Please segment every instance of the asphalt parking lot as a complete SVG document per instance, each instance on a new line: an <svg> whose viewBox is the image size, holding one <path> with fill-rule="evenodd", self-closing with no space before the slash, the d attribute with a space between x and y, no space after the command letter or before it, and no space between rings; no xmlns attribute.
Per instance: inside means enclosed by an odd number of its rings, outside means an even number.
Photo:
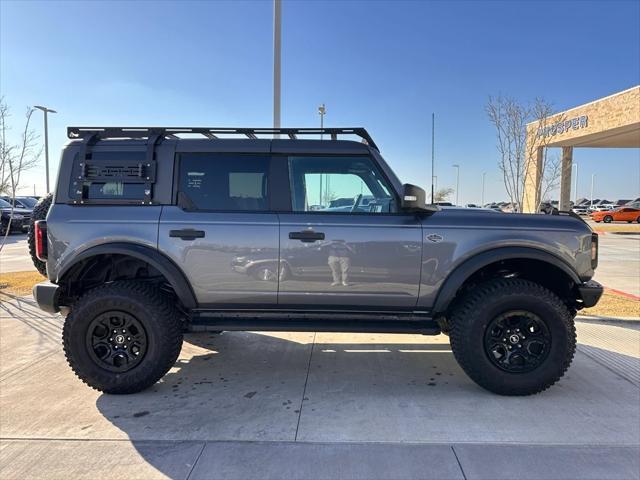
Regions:
<svg viewBox="0 0 640 480"><path fill-rule="evenodd" d="M128 396L103 395L83 385L67 367L60 345L61 317L44 315L26 298L0 304L0 476L4 479L45 478L235 478L242 479L263 478L640 478L640 327L637 323L609 324L578 321L579 348L572 366L561 382L539 396L519 398L500 397L478 388L457 366L445 336L245 332L188 335L177 366L151 390Z"/></svg>

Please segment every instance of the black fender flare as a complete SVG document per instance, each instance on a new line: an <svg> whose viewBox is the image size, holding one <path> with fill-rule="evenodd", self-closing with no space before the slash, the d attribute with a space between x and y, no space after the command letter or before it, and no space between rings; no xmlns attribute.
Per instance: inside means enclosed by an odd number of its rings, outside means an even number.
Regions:
<svg viewBox="0 0 640 480"><path fill-rule="evenodd" d="M95 256L110 254L118 254L132 257L148 263L156 269L166 278L173 288L176 294L184 306L189 309L193 309L197 307L197 302L193 291L185 275L179 267L170 259L159 251L144 245L122 242L113 242L92 247L82 252L73 258L73 261L64 266L58 274L58 280L63 279L64 275L80 262Z"/></svg>
<svg viewBox="0 0 640 480"><path fill-rule="evenodd" d="M557 256L546 251L532 247L500 247L478 253L458 265L446 278L439 291L434 304L433 312L437 314L445 312L460 288L469 277L481 269L493 263L505 260L520 259L537 260L550 264L563 272L577 285L582 283L578 274L569 264Z"/></svg>

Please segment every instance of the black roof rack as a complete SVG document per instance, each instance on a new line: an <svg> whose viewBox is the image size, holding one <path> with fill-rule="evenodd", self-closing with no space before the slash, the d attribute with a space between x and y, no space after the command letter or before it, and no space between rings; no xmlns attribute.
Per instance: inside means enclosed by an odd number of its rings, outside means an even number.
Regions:
<svg viewBox="0 0 640 480"><path fill-rule="evenodd" d="M67 127L67 136L71 139L84 139L91 138L93 143L98 140L118 138L134 138L147 139L155 136L167 138L179 138L178 134L199 134L210 139L216 139L220 135L241 134L250 139L259 139L258 135L269 135L280 134L285 135L294 140L300 135L326 135L332 140L337 140L338 135L354 135L360 137L364 143L379 151L377 146L364 127L348 128L232 128L188 127Z"/></svg>

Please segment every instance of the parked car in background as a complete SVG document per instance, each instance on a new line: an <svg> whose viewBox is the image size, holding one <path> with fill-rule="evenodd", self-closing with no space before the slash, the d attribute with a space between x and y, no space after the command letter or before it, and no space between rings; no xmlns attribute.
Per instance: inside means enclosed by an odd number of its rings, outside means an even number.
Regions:
<svg viewBox="0 0 640 480"><path fill-rule="evenodd" d="M572 208L572 210L573 212L579 215L587 215L589 214L588 207L585 205L577 205Z"/></svg>
<svg viewBox="0 0 640 480"><path fill-rule="evenodd" d="M4 235L7 231L8 227L12 231L25 232L28 230L31 217L31 210L22 208L14 207L4 199L0 198L0 235Z"/></svg>
<svg viewBox="0 0 640 480"><path fill-rule="evenodd" d="M12 199L11 197L7 196L2 196L1 199L19 208L31 210L33 209L38 200L33 197L22 196L16 197Z"/></svg>
<svg viewBox="0 0 640 480"><path fill-rule="evenodd" d="M598 211L591 214L591 218L596 222L610 223L614 221L625 221L629 223L635 222L640 223L640 208L626 207L622 207L607 211Z"/></svg>

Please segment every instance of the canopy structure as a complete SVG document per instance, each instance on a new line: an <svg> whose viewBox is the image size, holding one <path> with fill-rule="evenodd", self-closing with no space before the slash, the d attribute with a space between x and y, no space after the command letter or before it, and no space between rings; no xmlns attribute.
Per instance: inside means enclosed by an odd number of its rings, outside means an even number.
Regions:
<svg viewBox="0 0 640 480"><path fill-rule="evenodd" d="M541 187L540 171L544 155L544 148L562 147L562 159L559 210L570 210L572 164L574 148L640 148L640 85L623 91L556 114L543 120L533 122L527 125L527 150L530 154L527 160L523 206L524 213L535 213L540 203Z"/></svg>

